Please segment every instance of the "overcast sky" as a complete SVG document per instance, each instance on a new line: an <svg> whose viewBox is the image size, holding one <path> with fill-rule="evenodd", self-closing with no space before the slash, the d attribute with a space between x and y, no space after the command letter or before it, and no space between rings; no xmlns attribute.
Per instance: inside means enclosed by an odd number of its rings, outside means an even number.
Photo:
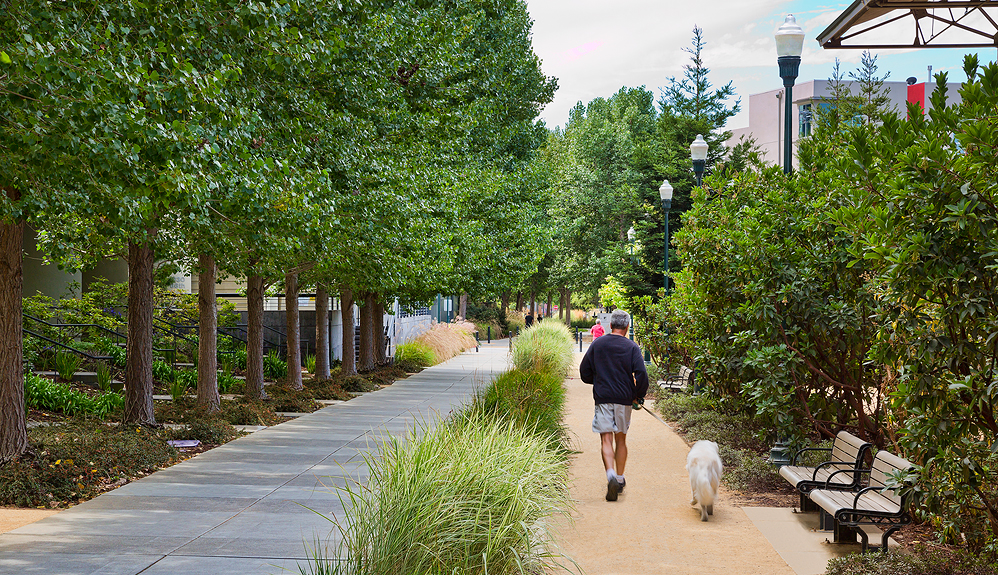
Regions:
<svg viewBox="0 0 998 575"><path fill-rule="evenodd" d="M703 57L715 89L731 81L742 102L742 112L728 123L729 129L748 125L748 95L781 87L773 35L788 13L793 13L806 36L798 82L829 78L836 56L845 75L857 68L862 52L855 50L822 50L814 39L849 5L849 1L758 0L526 0L533 22L533 44L546 74L558 78L560 88L541 116L551 128L566 123L569 110L577 103L611 95L624 86L644 86L657 95L670 77L679 77L690 56L682 50L690 46L694 26L702 27L706 44ZM902 81L913 75L921 82L927 80L927 66L933 65L933 72L949 71L949 81L963 81L962 61L965 50L946 49L880 51L878 55L879 76L889 72L889 81ZM995 60L996 50L981 51L982 62ZM913 33L910 24L897 33L910 40Z"/></svg>

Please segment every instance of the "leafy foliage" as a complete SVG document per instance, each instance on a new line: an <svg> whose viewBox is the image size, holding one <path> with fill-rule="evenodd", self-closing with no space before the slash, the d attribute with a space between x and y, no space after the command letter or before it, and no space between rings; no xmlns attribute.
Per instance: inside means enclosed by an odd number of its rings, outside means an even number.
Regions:
<svg viewBox="0 0 998 575"><path fill-rule="evenodd" d="M76 390L64 383L56 382L30 373L25 375L24 385L25 395L25 403L27 407L63 413L67 415L92 415L102 419L122 408L124 404L124 398L116 392L106 392L91 396Z"/></svg>
<svg viewBox="0 0 998 575"><path fill-rule="evenodd" d="M998 108L998 65L980 68L975 58L967 57L960 104L946 105L946 75L938 75L930 113L910 108L908 120L884 113L879 122L826 121L800 148L801 170L790 180L775 170L710 179L702 201L686 214L684 230L675 237L684 263L671 306L680 341L694 357L699 371L717 396L745 404L786 437L813 430L826 438L839 429L848 428L882 446L892 446L921 465L922 502L949 542L964 538L972 549L994 553L998 499L994 488L997 384L994 369L998 348L998 303L995 298L998 215L994 198L995 150L994 110Z"/></svg>

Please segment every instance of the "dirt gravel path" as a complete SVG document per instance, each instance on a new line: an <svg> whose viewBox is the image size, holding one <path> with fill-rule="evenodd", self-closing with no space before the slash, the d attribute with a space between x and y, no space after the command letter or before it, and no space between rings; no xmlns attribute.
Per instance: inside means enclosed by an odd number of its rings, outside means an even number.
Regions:
<svg viewBox="0 0 998 575"><path fill-rule="evenodd" d="M573 456L570 468L570 493L577 506L571 521L560 519L555 527L556 540L565 554L575 560L581 573L592 575L712 574L727 573L770 575L790 575L794 573L740 508L732 506L722 490L709 522L701 522L699 508L690 507L690 489L685 464L688 446L675 432L646 412L634 411L628 437L629 459L625 470L626 488L615 503L605 501L606 481L599 451L599 437L590 430L593 411L592 388L581 381L576 369L566 381L568 393L566 421L579 454Z"/></svg>
<svg viewBox="0 0 998 575"><path fill-rule="evenodd" d="M59 510L50 510L19 508L0 507L0 533L5 533L12 530L34 522L59 512Z"/></svg>

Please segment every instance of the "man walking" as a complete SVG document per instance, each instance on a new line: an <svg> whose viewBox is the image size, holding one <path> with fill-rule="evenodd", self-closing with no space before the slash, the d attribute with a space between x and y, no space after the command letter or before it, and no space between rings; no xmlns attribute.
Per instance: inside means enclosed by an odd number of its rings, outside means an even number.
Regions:
<svg viewBox="0 0 998 575"><path fill-rule="evenodd" d="M627 337L630 321L628 313L619 309L612 312L610 319L610 334L599 338L592 342L580 365L580 376L585 383L592 384L595 403L595 412L592 427L593 433L600 433L602 458L606 472L607 486L606 501L615 501L626 484L624 473L627 457L626 434L629 427L633 402L644 398L648 388L648 377L639 347Z"/></svg>

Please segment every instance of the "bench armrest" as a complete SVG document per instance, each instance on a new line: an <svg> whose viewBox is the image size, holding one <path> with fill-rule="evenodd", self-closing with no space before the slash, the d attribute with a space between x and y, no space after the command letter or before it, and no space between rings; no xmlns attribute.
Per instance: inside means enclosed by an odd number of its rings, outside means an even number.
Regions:
<svg viewBox="0 0 998 575"><path fill-rule="evenodd" d="M796 465L799 457L802 453L813 451L822 451L826 452L831 453L832 449L830 448L808 447L810 448L803 448L795 452L791 457L790 465Z"/></svg>
<svg viewBox="0 0 998 575"><path fill-rule="evenodd" d="M868 492L875 491L879 492L885 488L881 486L869 486L858 491L855 496L853 505L853 509L858 509L858 501L860 497L864 494Z"/></svg>
<svg viewBox="0 0 998 575"><path fill-rule="evenodd" d="M829 476L826 480L825 489L830 489L831 479L836 475L842 473L865 474L869 474L871 470L867 469L846 469L842 470L838 470L829 475Z"/></svg>

